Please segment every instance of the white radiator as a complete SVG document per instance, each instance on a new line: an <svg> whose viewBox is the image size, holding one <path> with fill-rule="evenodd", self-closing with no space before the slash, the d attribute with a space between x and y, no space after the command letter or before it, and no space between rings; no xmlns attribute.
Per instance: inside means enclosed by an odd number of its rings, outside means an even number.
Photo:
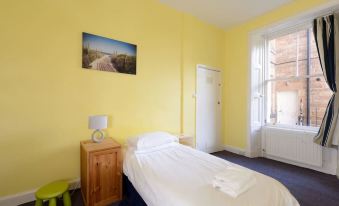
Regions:
<svg viewBox="0 0 339 206"><path fill-rule="evenodd" d="M318 167L322 167L322 147L314 143L313 142L313 138L317 133L313 131L306 131L294 129L290 129L270 127L263 127L263 151L265 156L270 158L270 156L284 159L299 163Z"/></svg>

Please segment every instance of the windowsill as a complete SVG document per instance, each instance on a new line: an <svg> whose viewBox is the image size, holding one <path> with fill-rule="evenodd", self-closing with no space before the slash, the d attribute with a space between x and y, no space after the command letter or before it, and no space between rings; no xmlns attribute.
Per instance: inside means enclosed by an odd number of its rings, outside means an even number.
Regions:
<svg viewBox="0 0 339 206"><path fill-rule="evenodd" d="M289 130L296 130L301 131L314 132L318 132L319 128L320 127L306 126L293 125L277 124L273 124L267 123L269 124L264 125L264 127L275 128L277 128Z"/></svg>

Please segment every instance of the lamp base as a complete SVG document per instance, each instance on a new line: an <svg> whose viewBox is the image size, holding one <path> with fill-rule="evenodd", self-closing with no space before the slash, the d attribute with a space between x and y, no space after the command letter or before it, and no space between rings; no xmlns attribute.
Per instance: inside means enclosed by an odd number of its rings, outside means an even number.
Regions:
<svg viewBox="0 0 339 206"><path fill-rule="evenodd" d="M91 137L93 142L99 143L103 141L104 139L104 135L102 131L98 129L93 132Z"/></svg>

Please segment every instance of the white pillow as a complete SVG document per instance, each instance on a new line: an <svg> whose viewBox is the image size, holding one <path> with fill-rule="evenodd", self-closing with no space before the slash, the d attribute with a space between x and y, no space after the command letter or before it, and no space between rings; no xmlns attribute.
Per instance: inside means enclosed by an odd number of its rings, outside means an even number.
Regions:
<svg viewBox="0 0 339 206"><path fill-rule="evenodd" d="M127 138L127 145L128 147L132 147L136 148L137 147L138 137L136 136L132 137Z"/></svg>
<svg viewBox="0 0 339 206"><path fill-rule="evenodd" d="M152 133L147 133L139 135L135 137L129 138L127 139L127 143L129 147L133 147L137 149L138 150L143 150L148 149L162 145L174 142L178 142L178 137L177 137L166 132L150 132Z"/></svg>

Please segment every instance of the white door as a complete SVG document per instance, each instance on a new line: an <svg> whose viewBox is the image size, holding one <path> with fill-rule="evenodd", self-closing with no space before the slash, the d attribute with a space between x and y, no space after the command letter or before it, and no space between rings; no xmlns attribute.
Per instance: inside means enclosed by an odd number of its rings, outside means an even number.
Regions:
<svg viewBox="0 0 339 206"><path fill-rule="evenodd" d="M198 65L197 70L196 104L196 145L197 149L209 153L213 152L220 151L221 145L221 72L219 71L207 68L207 67Z"/></svg>
<svg viewBox="0 0 339 206"><path fill-rule="evenodd" d="M298 95L297 91L286 91L284 92L277 92L277 122L281 124L291 124L293 125L298 123L298 110L299 106Z"/></svg>

